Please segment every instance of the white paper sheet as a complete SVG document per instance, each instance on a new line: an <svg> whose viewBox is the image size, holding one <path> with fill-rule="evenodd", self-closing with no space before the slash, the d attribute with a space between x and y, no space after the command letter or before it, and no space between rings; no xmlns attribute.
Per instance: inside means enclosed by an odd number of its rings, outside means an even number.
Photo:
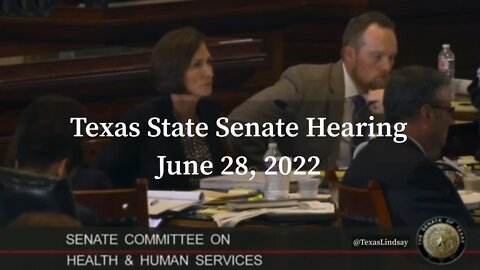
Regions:
<svg viewBox="0 0 480 270"><path fill-rule="evenodd" d="M282 214L329 214L334 213L335 209L334 205L331 203L324 203L317 201L307 201L303 202L300 202L298 207L272 208L268 208L254 209L237 212L224 212L217 214L213 215L212 217L219 227L234 227L241 221L265 214L271 213Z"/></svg>
<svg viewBox="0 0 480 270"><path fill-rule="evenodd" d="M150 190L147 192L148 202L148 207L149 215L157 215L162 213L166 211L181 211L189 207L196 205L201 204L204 198L204 193L197 191L170 191Z"/></svg>
<svg viewBox="0 0 480 270"><path fill-rule="evenodd" d="M473 210L471 209L476 209L480 208L480 193L474 192L459 191L459 194L460 196L467 208L468 209Z"/></svg>
<svg viewBox="0 0 480 270"><path fill-rule="evenodd" d="M165 199L176 200L195 201L202 201L204 197L203 193L199 191L174 191L154 190L150 190L146 193L148 198L157 199Z"/></svg>

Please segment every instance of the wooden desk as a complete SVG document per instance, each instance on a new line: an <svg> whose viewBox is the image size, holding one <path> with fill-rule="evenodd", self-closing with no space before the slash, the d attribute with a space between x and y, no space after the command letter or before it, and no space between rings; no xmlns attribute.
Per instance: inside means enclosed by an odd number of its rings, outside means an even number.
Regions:
<svg viewBox="0 0 480 270"><path fill-rule="evenodd" d="M298 226L315 227L322 226L335 227L338 225L337 221L337 217L335 213L331 214L310 214L303 216L287 214L283 215L274 214L268 215L263 215L239 222L236 227L258 227L262 228L274 226ZM216 228L218 227L214 220L209 216L197 213L196 209L188 209L183 212L164 216L164 221L163 225L169 227L183 227L206 228ZM204 210L211 207L223 206L228 200L220 202L214 203L216 202L207 203L202 207L200 209ZM298 197L293 197L291 198L297 201L310 201L313 199L303 199ZM331 202L330 198L317 198L321 202ZM205 196L208 196L208 192L205 192ZM255 196L256 194L251 195Z"/></svg>

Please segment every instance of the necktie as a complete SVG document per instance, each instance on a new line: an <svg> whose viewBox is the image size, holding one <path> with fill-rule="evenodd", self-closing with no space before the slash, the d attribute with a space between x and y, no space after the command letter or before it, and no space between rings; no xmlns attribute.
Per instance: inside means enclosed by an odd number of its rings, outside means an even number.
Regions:
<svg viewBox="0 0 480 270"><path fill-rule="evenodd" d="M367 103L364 97L360 95L357 95L350 98L354 106L352 122L352 124L360 123L364 123L368 122L369 119L368 119L371 114L371 113L367 105ZM352 138L353 148L351 153L353 154L354 148L360 144L368 139L368 136L363 135L365 136L356 136ZM364 128L362 128L363 132Z"/></svg>

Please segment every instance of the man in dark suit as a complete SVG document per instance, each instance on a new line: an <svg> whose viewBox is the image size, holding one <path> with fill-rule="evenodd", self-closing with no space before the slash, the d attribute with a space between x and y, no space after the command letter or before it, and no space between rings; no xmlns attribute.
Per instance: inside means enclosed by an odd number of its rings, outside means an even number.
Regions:
<svg viewBox="0 0 480 270"><path fill-rule="evenodd" d="M451 96L448 86L448 79L435 70L416 66L401 69L393 73L389 82L386 87L383 101L386 121L392 124L400 122L406 122L407 126L404 133L409 137L405 143L395 143L392 138L377 137L369 142L366 147L361 150L352 162L345 175L343 183L349 186L365 188L370 180L378 180L382 186L394 226L417 227L430 218L438 216L446 216L454 219L465 226L473 225L474 221L466 208L452 183L428 156L443 146L446 141L449 125L453 123L452 115Z"/></svg>

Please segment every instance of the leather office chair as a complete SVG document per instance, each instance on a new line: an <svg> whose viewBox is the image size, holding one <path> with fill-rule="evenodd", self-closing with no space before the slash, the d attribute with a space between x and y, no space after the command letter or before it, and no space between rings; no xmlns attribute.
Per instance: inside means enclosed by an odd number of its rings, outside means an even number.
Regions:
<svg viewBox="0 0 480 270"><path fill-rule="evenodd" d="M356 188L343 185L339 182L334 172L327 172L326 178L330 183L330 187L332 194L332 199L336 205L340 224L344 226L358 226L375 225L381 228L391 228L392 224L391 219L384 196L381 186L377 181L373 180L369 182L368 189Z"/></svg>
<svg viewBox="0 0 480 270"><path fill-rule="evenodd" d="M136 188L122 189L75 191L74 195L78 203L89 208L95 212L99 226L136 226L148 228L149 224L148 219L147 185L147 179L139 179L138 178Z"/></svg>

